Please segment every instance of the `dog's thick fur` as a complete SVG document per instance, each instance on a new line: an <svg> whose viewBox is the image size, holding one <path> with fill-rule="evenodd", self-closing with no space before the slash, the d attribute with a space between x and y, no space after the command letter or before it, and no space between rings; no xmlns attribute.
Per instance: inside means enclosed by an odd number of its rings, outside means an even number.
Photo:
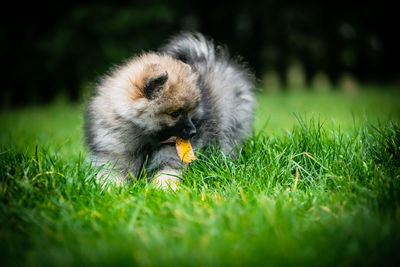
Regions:
<svg viewBox="0 0 400 267"><path fill-rule="evenodd" d="M185 33L174 37L158 53L145 53L128 61L103 78L98 85L95 96L89 101L85 121L86 140L94 161L98 165L108 164L115 167L112 172L104 171L100 175L124 183L127 172L138 175L144 166L150 176L154 174L162 187L169 185L175 186L183 166L178 156L174 145L161 143L172 136L178 136L190 140L195 150L211 145L218 145L224 153L230 153L236 144L240 146L252 129L254 101L253 88L253 76L248 70L237 62L230 59L224 49L215 47L213 43L200 34Z"/></svg>

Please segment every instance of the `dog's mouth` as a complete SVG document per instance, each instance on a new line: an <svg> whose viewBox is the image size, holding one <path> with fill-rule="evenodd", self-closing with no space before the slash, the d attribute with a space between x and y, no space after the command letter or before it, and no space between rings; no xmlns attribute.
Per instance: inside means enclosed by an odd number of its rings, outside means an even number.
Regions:
<svg viewBox="0 0 400 267"><path fill-rule="evenodd" d="M173 136L161 142L163 144L175 144L178 156L179 156L181 160L185 163L190 163L197 159L196 158L194 154L193 149L189 140L186 140L179 137Z"/></svg>
<svg viewBox="0 0 400 267"><path fill-rule="evenodd" d="M172 136L167 139L161 142L163 144L175 143L176 141L177 136L176 138L176 136Z"/></svg>

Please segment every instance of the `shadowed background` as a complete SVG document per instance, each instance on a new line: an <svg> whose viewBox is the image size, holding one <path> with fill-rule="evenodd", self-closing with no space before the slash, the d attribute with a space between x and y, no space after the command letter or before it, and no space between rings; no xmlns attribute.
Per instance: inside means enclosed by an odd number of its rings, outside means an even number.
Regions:
<svg viewBox="0 0 400 267"><path fill-rule="evenodd" d="M353 3L346 1L333 1L329 3L314 0L301 2L295 1L220 1L216 3L205 1L170 1L153 0L140 2L132 1L99 2L95 3L62 1L46 4L39 4L35 2L13 2L11 7L3 10L1 18L1 53L3 64L1 94L1 103L3 107L18 106L28 104L48 103L61 95L72 101L79 101L100 75L106 72L109 68L142 51L157 49L172 35L182 30L199 31L228 47L232 55L241 55L257 75L261 87L271 90L281 90L317 87L321 90L328 90L337 86L346 88L350 93L356 89L359 83L397 84L399 80L399 44L395 39L395 31L399 22L398 12L394 7L378 2Z"/></svg>

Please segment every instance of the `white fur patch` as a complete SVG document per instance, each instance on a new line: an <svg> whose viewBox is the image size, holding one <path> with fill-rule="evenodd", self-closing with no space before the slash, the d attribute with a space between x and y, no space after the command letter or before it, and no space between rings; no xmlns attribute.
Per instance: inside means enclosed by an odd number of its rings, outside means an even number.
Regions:
<svg viewBox="0 0 400 267"><path fill-rule="evenodd" d="M155 176L153 183L155 187L155 188L165 190L171 189L174 191L176 191L180 182L180 172L174 169L172 169L168 168L158 172Z"/></svg>

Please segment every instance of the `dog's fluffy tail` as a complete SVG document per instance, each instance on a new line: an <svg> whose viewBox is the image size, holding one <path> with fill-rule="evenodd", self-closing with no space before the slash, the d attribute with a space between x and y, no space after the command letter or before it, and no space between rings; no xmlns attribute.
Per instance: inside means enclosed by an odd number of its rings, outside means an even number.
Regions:
<svg viewBox="0 0 400 267"><path fill-rule="evenodd" d="M170 39L170 40L165 46L161 48L161 51L166 53L177 59L182 61L192 66L199 62L209 64L215 61L216 53L221 54L227 53L220 47L215 47L212 41L207 40L202 34L198 33L192 33L186 32L177 35Z"/></svg>
<svg viewBox="0 0 400 267"><path fill-rule="evenodd" d="M242 83L247 83L244 87L253 87L255 79L246 66L239 58L231 59L226 48L218 45L214 45L213 41L204 37L201 33L193 32L183 32L171 38L168 43L161 48L160 51L169 55L188 64L200 75L200 79L204 81L209 81L214 80L214 82L231 83L237 82ZM215 89L219 87L224 84L219 84Z"/></svg>

